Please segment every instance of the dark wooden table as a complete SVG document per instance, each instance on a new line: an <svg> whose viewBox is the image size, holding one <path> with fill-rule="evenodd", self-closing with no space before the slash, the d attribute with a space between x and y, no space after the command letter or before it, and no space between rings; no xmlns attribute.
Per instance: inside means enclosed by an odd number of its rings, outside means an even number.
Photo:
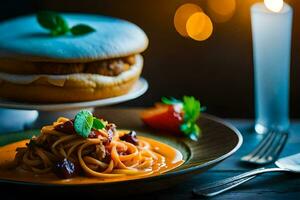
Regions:
<svg viewBox="0 0 300 200"><path fill-rule="evenodd" d="M227 121L231 123L241 131L244 141L242 147L233 155L218 165L203 174L196 175L193 179L173 188L153 194L153 197L145 198L143 199L204 199L201 197L196 197L191 194L191 191L193 187L210 182L239 174L255 168L255 166L244 165L243 163L239 162L241 156L251 151L260 140L263 137L254 133L252 128L253 124L253 121L247 120L236 120L228 119ZM216 200L237 199L250 199L254 200L265 199L284 199L288 200L295 199L300 199L300 175L290 174L270 173L268 174L263 174L239 187L215 197L209 198L208 199ZM289 137L288 142L281 154L282 157L300 152L300 120L296 120L292 121L290 134Z"/></svg>
<svg viewBox="0 0 300 200"><path fill-rule="evenodd" d="M203 199L203 197L197 197L192 194L192 188L196 186L242 173L255 168L255 166L243 165L239 160L241 156L251 151L255 146L261 140L262 136L254 133L252 129L253 121L247 120L236 120L228 119L227 121L231 123L240 130L244 138L244 142L241 148L233 155L218 165L206 172L196 176L192 179L182 183L179 185L169 189L156 192L149 194L138 195L134 196L122 197L122 199L140 199L152 200L159 199L165 200L176 199ZM271 173L269 174L264 174L235 189L215 197L209 198L214 200L219 199L223 200L228 199L250 199L254 200L263 199L285 199L287 200L296 199L300 200L300 175L290 174ZM300 120L296 120L292 121L290 135L286 146L281 154L282 157L300 152ZM74 195L70 194L61 196L58 194L47 194L47 196L43 196L42 191L38 194L27 191L25 196L29 195L28 199L39 199L43 198L58 199L72 199L76 197L76 199L103 199L99 196L95 197L87 193ZM2 188L3 190L0 195L0 199L20 199L20 195L11 188ZM125 114L123 118L127 118ZM101 113L98 110L97 113Z"/></svg>
<svg viewBox="0 0 300 200"><path fill-rule="evenodd" d="M192 179L172 188L150 194L140 195L129 198L132 199L160 199L164 200L175 199L204 199L201 197L192 196L192 188L196 186L235 175L254 169L256 166L245 165L239 161L240 157L250 152L258 143L262 139L263 135L257 135L253 130L253 120L247 120L227 119L226 121L230 122L239 129L243 136L244 142L240 149L230 157L215 167L204 173L196 176ZM222 200L229 199L250 199L254 200L263 199L284 199L288 200L292 199L296 199L300 200L300 175L290 174L271 173L267 174L264 174L235 189L219 195L219 196L208 198L213 200L218 199ZM291 122L291 129L288 142L281 154L282 157L300 152L300 120L296 120Z"/></svg>

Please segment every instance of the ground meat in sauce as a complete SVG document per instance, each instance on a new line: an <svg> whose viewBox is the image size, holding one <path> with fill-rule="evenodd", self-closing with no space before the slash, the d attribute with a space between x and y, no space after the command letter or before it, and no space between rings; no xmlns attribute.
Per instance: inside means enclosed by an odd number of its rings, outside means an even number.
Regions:
<svg viewBox="0 0 300 200"><path fill-rule="evenodd" d="M102 161L106 156L106 150L104 145L102 144L100 144L96 146L96 148L95 152L93 156Z"/></svg>
<svg viewBox="0 0 300 200"><path fill-rule="evenodd" d="M103 138L103 143L104 145L108 145L111 141L116 130L116 125L112 123L110 123L106 125L105 129L108 134L108 138ZM98 138L99 135L101 135L100 131L98 130L93 129L90 133L88 137L91 138Z"/></svg>
<svg viewBox="0 0 300 200"><path fill-rule="evenodd" d="M30 68L25 64L23 68L19 68L17 71L10 68L2 69L0 65L0 71L9 73L18 74L38 74L61 75L66 74L83 73L87 73L98 74L108 76L116 76L125 71L129 70L131 66L135 64L136 60L135 61L135 56L127 56L129 57L118 58L106 60L98 61L83 63L62 63L42 62L38 62L30 63ZM10 62L6 60L5 62ZM20 65L22 61L18 64ZM11 62L15 63L16 61Z"/></svg>

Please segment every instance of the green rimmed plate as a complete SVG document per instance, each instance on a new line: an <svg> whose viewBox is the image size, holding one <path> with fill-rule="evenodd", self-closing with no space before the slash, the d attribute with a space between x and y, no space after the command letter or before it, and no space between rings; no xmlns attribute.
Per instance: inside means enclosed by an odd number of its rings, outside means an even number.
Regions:
<svg viewBox="0 0 300 200"><path fill-rule="evenodd" d="M104 195L104 194L115 195L147 192L167 188L182 182L196 174L202 173L217 164L231 155L242 145L242 137L237 129L220 119L207 115L203 115L199 120L199 125L202 130L202 136L198 143L185 138L168 134L159 133L149 129L143 125L139 118L140 109L104 109L94 114L116 123L121 128L136 130L139 134L159 140L172 146L181 151L184 157L185 163L172 171L156 176L119 182L103 183L63 185L47 184L40 184L28 182L21 182L9 180L0 180L0 182L6 186L13 187L29 187L32 189L42 188L47 191L62 190L68 192L69 190L94 192ZM38 133L38 131L28 131L21 133L13 133L0 135L0 146L24 139L29 138L33 135Z"/></svg>

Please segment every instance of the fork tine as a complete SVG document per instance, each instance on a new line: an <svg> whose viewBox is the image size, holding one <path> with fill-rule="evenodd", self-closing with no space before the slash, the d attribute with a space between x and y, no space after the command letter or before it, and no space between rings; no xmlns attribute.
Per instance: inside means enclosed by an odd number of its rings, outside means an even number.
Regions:
<svg viewBox="0 0 300 200"><path fill-rule="evenodd" d="M258 153L248 161L251 162L255 162L256 164L256 161L260 159L268 150L271 146L276 138L276 133L274 132L272 132L272 136L270 138Z"/></svg>
<svg viewBox="0 0 300 200"><path fill-rule="evenodd" d="M272 157L270 157L270 156L282 142L281 142L284 137L284 134L280 132L277 132L275 135L274 139L267 150L266 151L257 161L256 159L256 163L261 164L266 164L271 162L272 161Z"/></svg>
<svg viewBox="0 0 300 200"><path fill-rule="evenodd" d="M255 160L259 159L260 156L270 144L270 141L272 141L274 137L275 133L273 132L269 132L263 139L260 143L251 153L246 156L242 158L242 161L255 162Z"/></svg>
<svg viewBox="0 0 300 200"><path fill-rule="evenodd" d="M281 139L282 140L279 140L278 144L273 152L272 151L268 158L268 160L272 160L271 161L276 159L279 155L285 145L288 138L288 133L284 133L281 135L283 135Z"/></svg>
<svg viewBox="0 0 300 200"><path fill-rule="evenodd" d="M260 151L265 145L268 141L272 135L272 132L269 132L263 139L255 149L251 152L245 156L244 156L240 159L243 161L248 161L252 158L258 153L260 152Z"/></svg>

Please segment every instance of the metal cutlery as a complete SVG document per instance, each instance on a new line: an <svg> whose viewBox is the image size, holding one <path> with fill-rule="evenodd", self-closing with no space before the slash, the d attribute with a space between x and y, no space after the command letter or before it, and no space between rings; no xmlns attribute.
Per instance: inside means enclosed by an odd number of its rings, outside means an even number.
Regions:
<svg viewBox="0 0 300 200"><path fill-rule="evenodd" d="M280 159L275 162L276 167L278 168L261 168L250 171L233 177L222 180L202 186L193 189L193 193L197 195L206 196L214 196L218 194L222 193L233 188L246 182L254 178L258 175L263 173L272 172L287 172L300 173L300 153L291 156L285 157Z"/></svg>
<svg viewBox="0 0 300 200"><path fill-rule="evenodd" d="M276 160L284 146L286 142L288 137L288 133L284 132L282 132L270 131L259 144L252 152L247 155L242 157L241 161L259 165L265 165L273 162Z"/></svg>

